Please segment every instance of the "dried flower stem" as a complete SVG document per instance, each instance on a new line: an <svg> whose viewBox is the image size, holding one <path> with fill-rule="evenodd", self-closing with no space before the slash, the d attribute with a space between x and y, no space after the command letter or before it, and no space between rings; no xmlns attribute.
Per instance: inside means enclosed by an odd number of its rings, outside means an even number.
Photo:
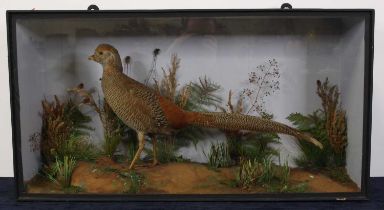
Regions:
<svg viewBox="0 0 384 210"><path fill-rule="evenodd" d="M244 113L248 115L252 112L256 112L261 116L265 114L264 97L270 95L279 89L279 83L278 78L280 77L278 65L277 61L274 59L269 60L267 65L261 65L257 66L257 71L249 73L249 81L250 85L254 86L254 88L247 88L243 90L241 96L243 97L247 97L250 103L250 108Z"/></svg>

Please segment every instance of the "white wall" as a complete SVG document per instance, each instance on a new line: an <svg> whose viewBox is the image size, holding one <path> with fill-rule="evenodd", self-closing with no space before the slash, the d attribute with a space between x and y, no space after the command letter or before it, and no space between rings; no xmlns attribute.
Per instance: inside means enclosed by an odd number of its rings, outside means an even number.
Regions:
<svg viewBox="0 0 384 210"><path fill-rule="evenodd" d="M364 38L365 24L361 22L349 30L342 39L339 49L342 58L340 62L341 68L340 83L341 83L340 87L342 106L346 110L347 116L348 142L348 146L346 150L347 156L346 161L348 174L354 181L361 180L362 170L362 158L363 134L362 130L363 126L363 112L356 110L363 110L364 101L357 95L364 95L364 74L362 70L364 67Z"/></svg>
<svg viewBox="0 0 384 210"><path fill-rule="evenodd" d="M0 121L0 129L2 136L0 143L0 176L13 176L11 128L10 123L8 76L6 35L5 18L5 10L10 9L83 9L92 3L96 3L102 9L142 9L203 8L278 8L282 2L278 1L268 1L263 2L257 1L211 1L209 2L200 0L187 2L166 0L159 2L144 1L135 2L131 1L127 2L115 1L95 1L87 3L86 1L79 2L74 0L69 0L65 2L60 2L61 8L57 7L58 3L51 1L44 1L24 2L15 0L13 1L5 1L0 2L0 12L1 16L0 29ZM384 133L380 132L380 127L384 120L384 113L380 109L384 100L384 93L379 89L384 88L384 84L380 83L380 75L379 69L384 67L384 60L379 58L383 56L384 48L383 44L384 30L384 19L381 13L384 13L384 5L379 5L379 1L366 1L362 2L340 1L335 2L330 0L326 0L319 2L314 2L310 4L306 1L289 1L297 8L376 8L376 42L374 86L373 117L372 152L372 165L371 170L372 176L384 176L384 166L378 162L384 156L379 152L383 150L384 143L380 139L384 137Z"/></svg>

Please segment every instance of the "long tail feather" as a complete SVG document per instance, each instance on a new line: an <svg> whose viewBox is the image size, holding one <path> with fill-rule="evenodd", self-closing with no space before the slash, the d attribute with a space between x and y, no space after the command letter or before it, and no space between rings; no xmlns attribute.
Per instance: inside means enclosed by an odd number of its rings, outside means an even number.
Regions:
<svg viewBox="0 0 384 210"><path fill-rule="evenodd" d="M238 114L234 114L215 112L208 112L204 113L196 112L187 112L187 120L188 124L193 125L204 127L218 128L220 129L232 131L239 130L245 130L263 132L277 133L286 134L293 136L300 140L304 140L309 142L313 144L322 149L323 145L319 141L312 137L301 132L296 129L281 123L257 117L246 115Z"/></svg>

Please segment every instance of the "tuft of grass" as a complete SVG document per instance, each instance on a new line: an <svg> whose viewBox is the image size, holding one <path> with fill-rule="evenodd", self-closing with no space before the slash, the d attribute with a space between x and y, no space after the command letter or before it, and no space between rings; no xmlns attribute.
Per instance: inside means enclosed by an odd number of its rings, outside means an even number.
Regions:
<svg viewBox="0 0 384 210"><path fill-rule="evenodd" d="M129 172L129 176L131 183L130 187L129 188L128 193L134 193L134 194L139 192L140 190L141 184L142 186L142 181L143 181L141 176L135 172L134 171L130 171L132 172Z"/></svg>
<svg viewBox="0 0 384 210"><path fill-rule="evenodd" d="M240 165L239 171L237 175L237 181L238 185L244 188L248 188L257 184L259 179L262 175L263 172L259 162L255 159L253 160L247 159L249 160L241 160Z"/></svg>
<svg viewBox="0 0 384 210"><path fill-rule="evenodd" d="M97 147L90 143L87 137L83 135L81 135L71 134L68 139L61 144L60 144L56 150L52 150L51 152L55 155L56 159L63 160L64 160L64 157L68 156L72 157L76 160L94 161L95 160L100 156L100 151Z"/></svg>
<svg viewBox="0 0 384 210"><path fill-rule="evenodd" d="M174 152L176 151L175 147L174 138L171 137L163 139L159 141L158 140L157 149L158 162L159 161L162 163L166 163L176 161L177 157L176 153Z"/></svg>
<svg viewBox="0 0 384 210"><path fill-rule="evenodd" d="M208 165L212 168L215 168L226 167L230 166L232 162L229 153L228 145L227 144L223 142L224 143L211 144L210 151L208 154L205 154L205 152L203 152L208 161Z"/></svg>
<svg viewBox="0 0 384 210"><path fill-rule="evenodd" d="M263 159L262 159L260 167L261 165L262 173L258 180L259 183L263 183L270 184L275 175L273 164L271 158L271 156L268 156Z"/></svg>
<svg viewBox="0 0 384 210"><path fill-rule="evenodd" d="M157 158L160 163L179 162L190 162L190 160L183 158L183 156L176 153L178 147L175 142L175 138L171 136L163 136L162 138L158 138L157 147ZM148 155L144 158L146 159L153 159L153 151L150 149L146 149L145 147L145 151Z"/></svg>
<svg viewBox="0 0 384 210"><path fill-rule="evenodd" d="M261 160L253 159L242 159L236 180L237 182L237 186L240 186L244 188L250 188L254 186L260 186L264 188L269 192L304 192L308 190L308 186L307 183L300 183L296 185L292 185L289 181L290 175L290 169L286 161L283 166L278 166L272 163L271 155Z"/></svg>
<svg viewBox="0 0 384 210"><path fill-rule="evenodd" d="M176 149L174 140L176 140L172 137L165 137L164 139L160 139L157 144L157 158L160 163L164 163L173 162L177 160Z"/></svg>
<svg viewBox="0 0 384 210"><path fill-rule="evenodd" d="M104 141L102 145L102 147L104 155L109 156L107 157L113 158L113 156L115 153L117 148L120 143L122 138L121 135L118 134L114 135L110 135L104 134Z"/></svg>
<svg viewBox="0 0 384 210"><path fill-rule="evenodd" d="M282 167L280 168L282 168L282 172L280 178L280 184L284 186L284 185L288 185L290 174L290 169L288 165L288 161L286 161Z"/></svg>
<svg viewBox="0 0 384 210"><path fill-rule="evenodd" d="M71 181L72 173L74 169L76 166L76 159L73 157L68 156L64 156L63 160L57 159L56 157L56 161L50 167L43 171L48 179L53 182L60 185L63 189L69 188L71 185Z"/></svg>

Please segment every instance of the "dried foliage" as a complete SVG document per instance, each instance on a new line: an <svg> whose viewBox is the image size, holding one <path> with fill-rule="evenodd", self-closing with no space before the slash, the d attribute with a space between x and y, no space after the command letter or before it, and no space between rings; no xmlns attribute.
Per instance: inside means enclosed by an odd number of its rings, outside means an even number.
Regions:
<svg viewBox="0 0 384 210"><path fill-rule="evenodd" d="M76 104L70 99L67 101L61 102L57 96L54 96L54 101L50 102L45 99L42 102L43 111L41 116L42 118L42 128L40 136L41 137L40 146L43 162L48 165L56 160L58 155L62 157L74 151L63 151L63 147L65 149L71 140L76 139L75 143L70 144L79 144L85 145L84 137L86 134L85 130L90 129L86 123L90 122L90 118L82 113L79 109L78 104ZM31 139L36 138L36 134L31 137Z"/></svg>
<svg viewBox="0 0 384 210"><path fill-rule="evenodd" d="M42 114L41 112L42 124L41 133L35 133L30 138L31 146L34 151L40 149L43 165L40 172L50 180L61 185L65 190L70 188L70 183L72 172L78 160L95 160L99 154L99 150L89 142L87 131L92 129L87 124L91 121L90 117L82 113L79 108L79 104L71 97L61 100L56 96L54 96L54 100L50 102L46 99L42 100Z"/></svg>
<svg viewBox="0 0 384 210"><path fill-rule="evenodd" d="M257 160L252 160L248 159L246 160L241 160L237 180L239 185L244 188L248 188L252 186L257 185L258 181L258 180L261 176L263 172L261 165Z"/></svg>
<svg viewBox="0 0 384 210"><path fill-rule="evenodd" d="M326 122L325 127L327 131L329 142L333 149L337 153L342 153L347 145L347 137L346 130L347 132L346 117L346 113L341 107L341 103L339 103L339 99L340 93L336 85L330 86L328 78L323 82L317 80L317 95L321 98L323 110L325 114Z"/></svg>
<svg viewBox="0 0 384 210"><path fill-rule="evenodd" d="M241 159L240 164L240 166L238 174L238 182L242 187L247 188L251 186L254 186L259 184L263 186L264 185L271 184L273 178L276 176L275 171L276 166L272 163L271 155L266 157L260 160L254 159Z"/></svg>
<svg viewBox="0 0 384 210"><path fill-rule="evenodd" d="M267 156L260 160L256 159L241 159L240 165L237 176L237 185L246 189L251 188L257 186L265 188L269 192L304 192L308 190L308 186L305 182L297 184L293 184L289 182L291 171L286 161L284 164L276 165L272 162L271 156Z"/></svg>
<svg viewBox="0 0 384 210"><path fill-rule="evenodd" d="M312 114L304 115L300 113L293 113L289 115L287 119L293 123L297 129L303 132L309 133L323 144L324 148L322 150L306 142L302 141L298 142L299 145L302 151L302 155L296 160L297 165L304 168L322 170L333 179L340 181L350 180L344 168L346 163L347 130L346 125L346 114L344 110L342 110L339 101L340 93L336 85L330 85L328 79L323 82L317 80L317 95L321 98L323 109L319 109L313 112Z"/></svg>
<svg viewBox="0 0 384 210"><path fill-rule="evenodd" d="M176 96L178 84L176 74L180 67L180 60L177 55L178 54L173 54L171 57L171 65L166 69L162 68L163 74L163 78L160 82L155 79L155 88L160 94L161 95L172 101L174 101Z"/></svg>

